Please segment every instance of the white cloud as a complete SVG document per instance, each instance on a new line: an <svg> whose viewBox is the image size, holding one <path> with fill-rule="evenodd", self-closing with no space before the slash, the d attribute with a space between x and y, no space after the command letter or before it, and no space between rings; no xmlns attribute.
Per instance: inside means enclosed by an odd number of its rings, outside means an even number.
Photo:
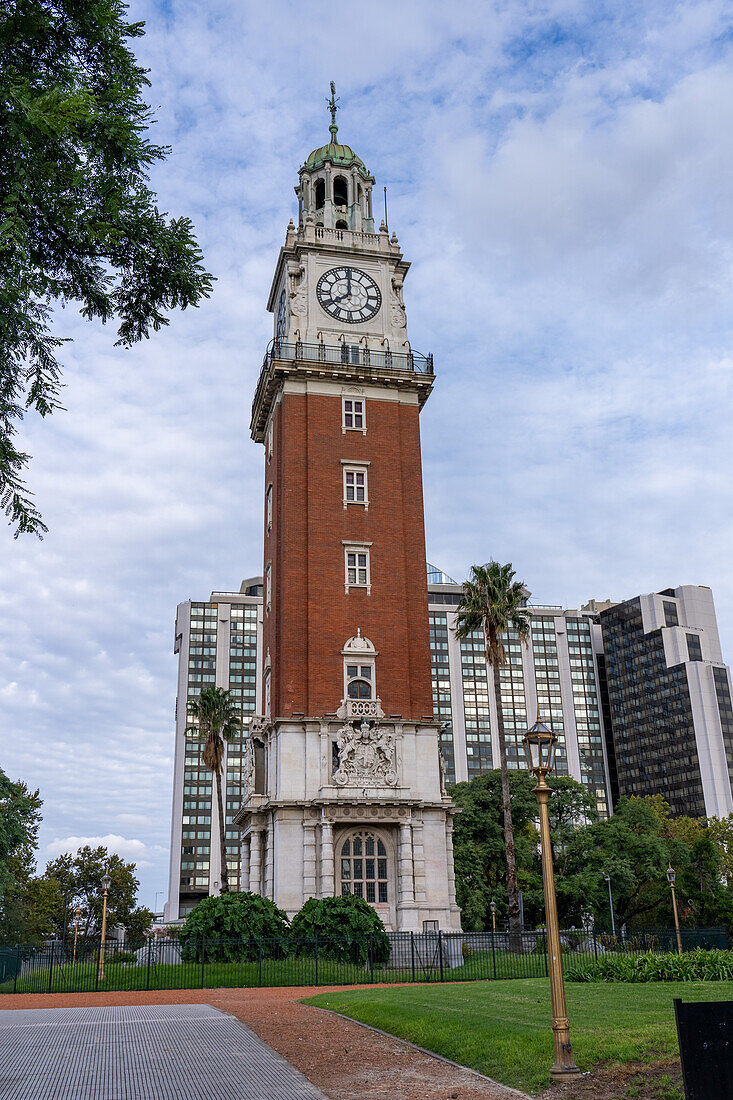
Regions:
<svg viewBox="0 0 733 1100"><path fill-rule="evenodd" d="M147 867L151 866L149 855L160 855L161 849L158 845L151 850L145 842L135 839L130 839L114 834L109 834L104 836L70 836L62 838L56 838L46 845L44 851L48 859L53 859L64 853L76 854L79 849L86 846L94 848L102 846L106 847L110 854L115 854L127 861L134 861L137 867Z"/></svg>
<svg viewBox="0 0 733 1100"><path fill-rule="evenodd" d="M733 222L728 193L732 90L726 4L714 2L615 4L600 21L597 6L582 0L446 5L412 0L350 10L338 24L322 20L320 4L270 3L176 0L164 6L136 0L130 17L148 19L147 36L135 45L151 73L150 102L159 106L155 137L174 152L152 175L163 209L192 216L217 283L212 298L130 352L113 347L114 332L59 311L59 332L75 338L64 350L67 412L25 422L21 446L34 455L30 477L51 532L43 543L6 538L0 545L0 766L41 789L44 805L43 848L115 837L143 867L143 901L166 885L176 664L171 645L175 604L261 570L262 452L248 439L249 404L272 323L264 308L275 258L292 211L297 167L328 135L324 98L332 77L342 98L341 131L390 191L390 220L412 265L405 289L414 346L436 352L437 385L422 415L429 559L459 579L473 562L495 556L512 561L539 597L575 606L590 596L626 596L684 581L714 588L726 655L733 658L733 580L728 566L733 492L727 480L733 449L724 411L731 402L730 311Z"/></svg>

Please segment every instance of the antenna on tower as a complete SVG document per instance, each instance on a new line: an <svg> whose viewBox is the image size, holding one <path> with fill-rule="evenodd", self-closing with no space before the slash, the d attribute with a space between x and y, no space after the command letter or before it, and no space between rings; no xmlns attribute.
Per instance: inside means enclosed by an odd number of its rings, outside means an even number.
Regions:
<svg viewBox="0 0 733 1100"><path fill-rule="evenodd" d="M340 97L335 97L335 84L332 80L330 83L331 96L326 98L326 101L331 114L331 124L329 128L331 133L331 141L335 142L338 127L336 123L336 113L339 108Z"/></svg>
<svg viewBox="0 0 733 1100"><path fill-rule="evenodd" d="M387 201L387 188L385 184L384 189L384 217L385 227L388 232L388 224Z"/></svg>

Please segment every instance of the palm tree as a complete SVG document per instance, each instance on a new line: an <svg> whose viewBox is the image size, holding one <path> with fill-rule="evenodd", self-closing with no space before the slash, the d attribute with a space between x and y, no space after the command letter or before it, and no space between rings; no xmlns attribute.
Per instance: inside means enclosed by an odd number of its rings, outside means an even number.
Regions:
<svg viewBox="0 0 733 1100"><path fill-rule="evenodd" d="M496 703L506 856L509 930L511 937L518 937L521 932L519 897L509 783L501 693L500 670L507 662L503 638L511 628L525 645L529 637L531 612L526 608L527 590L524 584L514 580L515 574L510 564L504 565L491 561L485 565L472 566L469 579L463 584L463 592L457 611L455 635L462 640L480 629L484 634L486 662L492 667Z"/></svg>
<svg viewBox="0 0 733 1100"><path fill-rule="evenodd" d="M202 690L197 698L188 701L189 716L197 721L186 729L186 734L198 737L205 742L202 753L202 761L212 772L216 781L220 843L221 866L220 879L222 894L229 892L228 869L226 849L226 836L221 778L223 768L224 744L241 735L242 723L228 690L218 687L207 687Z"/></svg>

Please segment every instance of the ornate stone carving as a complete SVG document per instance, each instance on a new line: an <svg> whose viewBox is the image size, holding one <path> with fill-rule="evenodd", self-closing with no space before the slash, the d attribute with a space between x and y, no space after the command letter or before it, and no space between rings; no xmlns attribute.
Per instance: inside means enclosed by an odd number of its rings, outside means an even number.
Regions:
<svg viewBox="0 0 733 1100"><path fill-rule="evenodd" d="M244 802L251 796L254 791L254 787L255 767L253 747L251 737L243 738L242 747L241 782L242 782L242 801Z"/></svg>
<svg viewBox="0 0 733 1100"><path fill-rule="evenodd" d="M339 757L339 766L333 775L334 782L340 786L397 786L398 778L395 766L395 739L393 733L376 725L371 726L365 719L357 726L349 722L340 728L337 735L337 746Z"/></svg>

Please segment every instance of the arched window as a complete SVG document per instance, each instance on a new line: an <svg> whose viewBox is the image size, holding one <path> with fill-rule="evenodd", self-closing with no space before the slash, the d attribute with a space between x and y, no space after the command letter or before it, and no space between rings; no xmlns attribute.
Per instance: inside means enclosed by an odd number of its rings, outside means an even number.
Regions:
<svg viewBox="0 0 733 1100"><path fill-rule="evenodd" d="M355 699L371 699L372 695L372 689L371 685L367 680L355 679L349 682L348 687L348 697Z"/></svg>
<svg viewBox="0 0 733 1100"><path fill-rule="evenodd" d="M339 175L334 178L333 185L333 202L336 207L347 207L348 203L348 184L346 178Z"/></svg>
<svg viewBox="0 0 733 1100"><path fill-rule="evenodd" d="M369 664L346 664L347 696L354 699L371 699L373 690L373 665Z"/></svg>
<svg viewBox="0 0 733 1100"><path fill-rule="evenodd" d="M388 862L386 848L382 840L369 831L359 831L347 837L341 845L339 866L342 896L353 894L364 899L369 903L388 903Z"/></svg>
<svg viewBox="0 0 733 1100"><path fill-rule="evenodd" d="M337 220L334 228L343 230L344 229L348 229L348 225L346 221L342 220Z"/></svg>
<svg viewBox="0 0 733 1100"><path fill-rule="evenodd" d="M325 181L322 179L317 179L315 185L315 207L317 211L323 208L325 204Z"/></svg>

